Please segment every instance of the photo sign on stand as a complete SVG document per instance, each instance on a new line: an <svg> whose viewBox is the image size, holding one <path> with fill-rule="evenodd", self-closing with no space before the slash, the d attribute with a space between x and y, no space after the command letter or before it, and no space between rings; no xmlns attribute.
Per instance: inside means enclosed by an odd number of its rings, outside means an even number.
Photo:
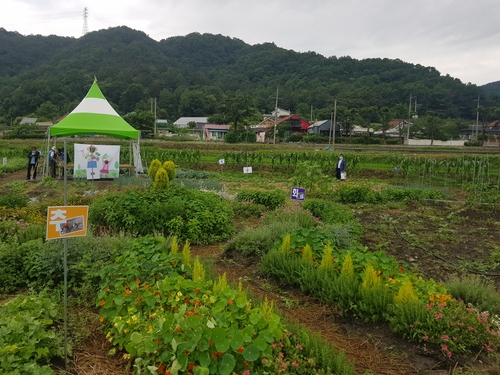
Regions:
<svg viewBox="0 0 500 375"><path fill-rule="evenodd" d="M120 159L120 146L104 145L74 144L74 178L87 178L88 180L92 180L104 178L118 178L119 174Z"/></svg>

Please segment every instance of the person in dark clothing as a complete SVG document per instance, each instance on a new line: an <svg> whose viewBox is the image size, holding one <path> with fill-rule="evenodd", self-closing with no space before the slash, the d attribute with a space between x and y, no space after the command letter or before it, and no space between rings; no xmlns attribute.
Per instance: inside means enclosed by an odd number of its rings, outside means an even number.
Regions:
<svg viewBox="0 0 500 375"><path fill-rule="evenodd" d="M63 177L65 172L64 165L65 160L67 157L66 164L67 164L71 162L69 155L66 154L64 149L63 148L59 148L58 151L58 160L63 168Z"/></svg>
<svg viewBox="0 0 500 375"><path fill-rule="evenodd" d="M346 179L346 162L343 157L343 153L339 155L339 160L337 164L336 171L336 178L341 181Z"/></svg>
<svg viewBox="0 0 500 375"><path fill-rule="evenodd" d="M53 146L50 151L49 156L50 173L53 179L54 178L56 177L57 160L58 156L58 152L55 146Z"/></svg>
<svg viewBox="0 0 500 375"><path fill-rule="evenodd" d="M27 180L34 179L32 180L36 179L37 168L38 164L38 160L40 156L40 152L36 150L36 147L32 147L30 152L27 154L28 159Z"/></svg>

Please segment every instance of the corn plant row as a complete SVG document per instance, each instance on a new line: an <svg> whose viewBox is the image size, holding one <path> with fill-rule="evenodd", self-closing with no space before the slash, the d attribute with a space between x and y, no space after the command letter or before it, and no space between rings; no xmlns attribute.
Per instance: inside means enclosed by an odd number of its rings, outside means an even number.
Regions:
<svg viewBox="0 0 500 375"><path fill-rule="evenodd" d="M19 171L27 168L28 161L27 158L15 157L11 157L13 158L7 158L7 162L5 165L1 164L0 167L0 173L11 173Z"/></svg>

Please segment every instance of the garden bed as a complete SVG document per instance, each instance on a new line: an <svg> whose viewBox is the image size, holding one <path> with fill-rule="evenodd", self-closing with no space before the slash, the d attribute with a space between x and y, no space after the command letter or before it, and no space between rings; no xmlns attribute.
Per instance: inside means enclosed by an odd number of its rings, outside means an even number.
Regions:
<svg viewBox="0 0 500 375"><path fill-rule="evenodd" d="M445 281L453 274L461 275L469 273L490 275L499 287L500 262L499 235L500 212L489 208L485 211L480 207L457 202L436 204L429 202L405 203L368 204L361 201L346 205L360 222L363 229L361 243L372 251L383 250L402 264L405 269L419 271L425 279L432 278L438 282ZM213 263L218 275L226 273L229 281L236 283L242 281L245 287L249 286L257 299L266 297L276 302L286 320L302 324L311 331L319 333L338 348L345 350L347 358L354 361L356 372L372 371L377 374L416 374L425 371L450 371L450 362L446 361L438 347L421 343L413 344L392 333L387 323L365 323L342 314L334 308L322 303L316 298L307 296L297 289L279 286L262 274L258 266L259 256L246 256L234 251L223 252L224 243L193 247L193 255L199 255ZM92 329L92 334L81 348L76 348L72 371L76 374L102 373L108 364L110 373L120 367L120 373L124 372L127 363L119 356L107 357L110 347L102 334L98 332L97 324ZM238 218L233 221L237 234L248 227L256 229L262 220L254 218L244 219ZM475 353L470 358L461 360L459 364L478 365L486 359L481 353ZM0 184L23 179L24 170L0 178ZM46 193L52 199L57 193L49 187L31 191L28 195L33 197ZM93 188L100 190L115 186L110 181L95 181ZM254 185L253 180L232 184L238 189ZM267 185L256 179L259 190ZM383 173L378 177L388 177ZM63 181L55 181L60 185Z"/></svg>

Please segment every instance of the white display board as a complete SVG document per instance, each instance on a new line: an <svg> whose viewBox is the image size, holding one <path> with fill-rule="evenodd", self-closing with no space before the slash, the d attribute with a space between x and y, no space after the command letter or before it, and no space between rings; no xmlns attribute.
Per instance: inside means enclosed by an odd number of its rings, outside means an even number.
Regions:
<svg viewBox="0 0 500 375"><path fill-rule="evenodd" d="M88 180L106 178L118 178L119 174L120 159L120 146L104 145L76 144L74 146L74 178L87 178Z"/></svg>

